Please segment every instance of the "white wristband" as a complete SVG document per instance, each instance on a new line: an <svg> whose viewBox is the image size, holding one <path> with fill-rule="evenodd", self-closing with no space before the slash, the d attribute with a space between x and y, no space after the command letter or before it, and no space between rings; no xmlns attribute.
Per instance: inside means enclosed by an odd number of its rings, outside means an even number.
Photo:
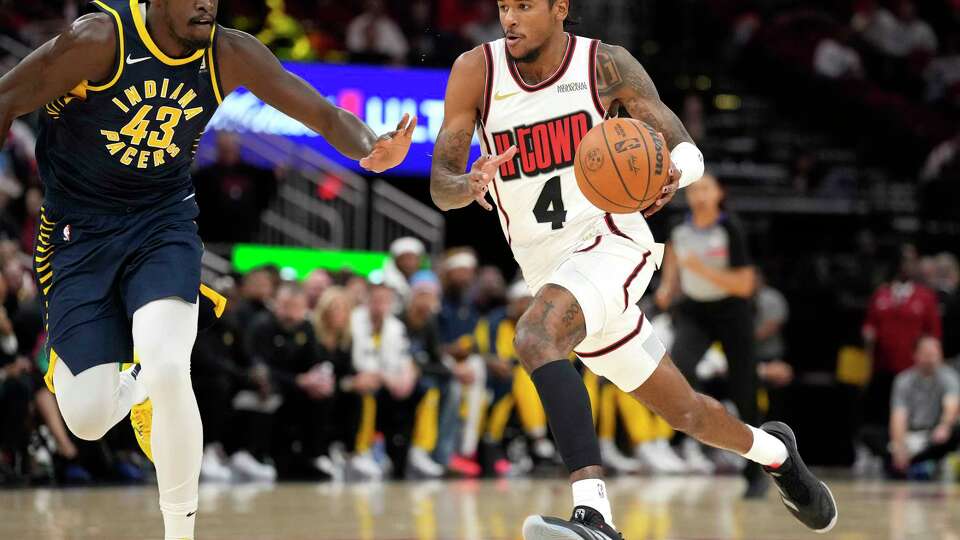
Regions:
<svg viewBox="0 0 960 540"><path fill-rule="evenodd" d="M702 153L694 144L687 142L682 142L675 147L671 153L671 159L673 163L681 172L681 177L679 181L679 187L683 188L697 181L703 176L705 171L704 160Z"/></svg>

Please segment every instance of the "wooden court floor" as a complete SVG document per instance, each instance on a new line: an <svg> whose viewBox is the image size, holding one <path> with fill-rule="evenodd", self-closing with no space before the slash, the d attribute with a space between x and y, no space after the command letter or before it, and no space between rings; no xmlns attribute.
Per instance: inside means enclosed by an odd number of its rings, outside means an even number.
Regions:
<svg viewBox="0 0 960 540"><path fill-rule="evenodd" d="M275 486L202 486L197 540L519 540L521 522L528 513L569 514L570 492L565 482L539 480L338 485L287 484ZM960 485L835 481L830 483L840 506L840 524L827 536L814 535L801 528L780 505L773 488L765 501L747 502L740 500L742 481L731 478L624 478L609 482L618 526L628 540L787 540L813 538L853 540L910 539L960 540ZM0 539L89 540L162 539L154 487L144 487L51 490L41 489L0 491Z"/></svg>

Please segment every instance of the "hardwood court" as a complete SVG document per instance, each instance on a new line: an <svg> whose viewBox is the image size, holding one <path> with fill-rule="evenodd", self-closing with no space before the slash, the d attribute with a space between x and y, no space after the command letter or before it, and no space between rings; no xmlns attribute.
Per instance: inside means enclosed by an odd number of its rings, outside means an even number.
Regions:
<svg viewBox="0 0 960 540"><path fill-rule="evenodd" d="M343 485L290 484L275 486L202 486L197 540L519 540L521 522L528 513L569 513L570 492L562 481L516 480L509 481ZM744 485L737 479L682 478L662 479L624 478L609 482L618 524L627 540L785 540L822 538L801 528L782 508L772 488L766 501L744 502L738 497ZM160 539L162 534L154 487L0 491L0 539L87 540ZM957 485L835 482L830 483L841 507L838 527L826 537L848 540L914 539L923 540L959 540L960 536L960 489Z"/></svg>

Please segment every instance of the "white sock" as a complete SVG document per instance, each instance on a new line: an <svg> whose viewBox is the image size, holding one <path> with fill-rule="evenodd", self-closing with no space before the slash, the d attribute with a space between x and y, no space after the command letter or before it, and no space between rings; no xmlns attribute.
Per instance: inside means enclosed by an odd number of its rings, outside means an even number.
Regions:
<svg viewBox="0 0 960 540"><path fill-rule="evenodd" d="M615 527L612 516L612 511L604 481L600 479L587 479L578 481L572 483L573 501L574 507L579 506L587 506L601 513L604 519L610 527Z"/></svg>
<svg viewBox="0 0 960 540"><path fill-rule="evenodd" d="M788 458L788 453L784 444L781 440L766 432L752 426L748 426L752 432L754 437L752 446L748 452L742 456L747 459L768 467L777 468L783 464Z"/></svg>
<svg viewBox="0 0 960 540"><path fill-rule="evenodd" d="M194 540L197 503L195 500L192 504L190 503L175 505L161 503L161 511L163 518L165 534L164 540Z"/></svg>

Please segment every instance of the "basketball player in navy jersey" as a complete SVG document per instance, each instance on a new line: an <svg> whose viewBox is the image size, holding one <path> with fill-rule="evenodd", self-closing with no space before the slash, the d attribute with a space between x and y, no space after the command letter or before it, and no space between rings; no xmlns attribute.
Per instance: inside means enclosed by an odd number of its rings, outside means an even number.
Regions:
<svg viewBox="0 0 960 540"><path fill-rule="evenodd" d="M663 246L655 242L642 214L611 216L591 205L579 190L573 172L576 146L589 129L619 109L659 130L672 149L671 183L647 214L652 215L671 199L675 190L698 180L704 173L703 157L674 113L661 102L654 84L641 65L625 49L565 33L570 0L497 0L505 38L482 45L462 55L454 64L447 91L445 119L436 143L431 184L434 201L444 211L476 203L498 214L501 227L536 298L516 326L516 352L535 383L572 483L574 511L570 520L539 516L528 517L522 530L526 540L614 540L621 537L615 528L602 476L601 458L586 389L567 356L574 350L588 368L619 386L667 420L676 429L712 446L731 450L762 466L773 478L789 511L808 528L824 533L833 527L839 512L828 488L810 473L799 456L793 431L781 422L770 422L758 429L742 423L711 397L695 393L670 359L636 304L663 257ZM472 136L478 130L485 154L465 173Z"/></svg>
<svg viewBox="0 0 960 540"><path fill-rule="evenodd" d="M405 117L396 131L379 137L352 113L334 106L302 80L286 71L266 47L248 34L216 25L218 0L153 0L147 5L134 0L94 0L98 12L79 18L62 34L40 47L0 80L0 145L14 119L42 107L37 157L45 192L35 256L35 272L44 298L51 368L47 377L68 427L81 439L98 439L135 407L152 404L152 413L135 417L135 429L155 461L166 540L194 539L203 430L190 380L190 355L197 331L202 246L194 220L199 215L189 171L200 136L223 97L242 85L271 105L315 130L337 149L371 171L380 172L400 164L407 154L416 121ZM121 372L116 364L133 360L134 348L141 364Z"/></svg>

